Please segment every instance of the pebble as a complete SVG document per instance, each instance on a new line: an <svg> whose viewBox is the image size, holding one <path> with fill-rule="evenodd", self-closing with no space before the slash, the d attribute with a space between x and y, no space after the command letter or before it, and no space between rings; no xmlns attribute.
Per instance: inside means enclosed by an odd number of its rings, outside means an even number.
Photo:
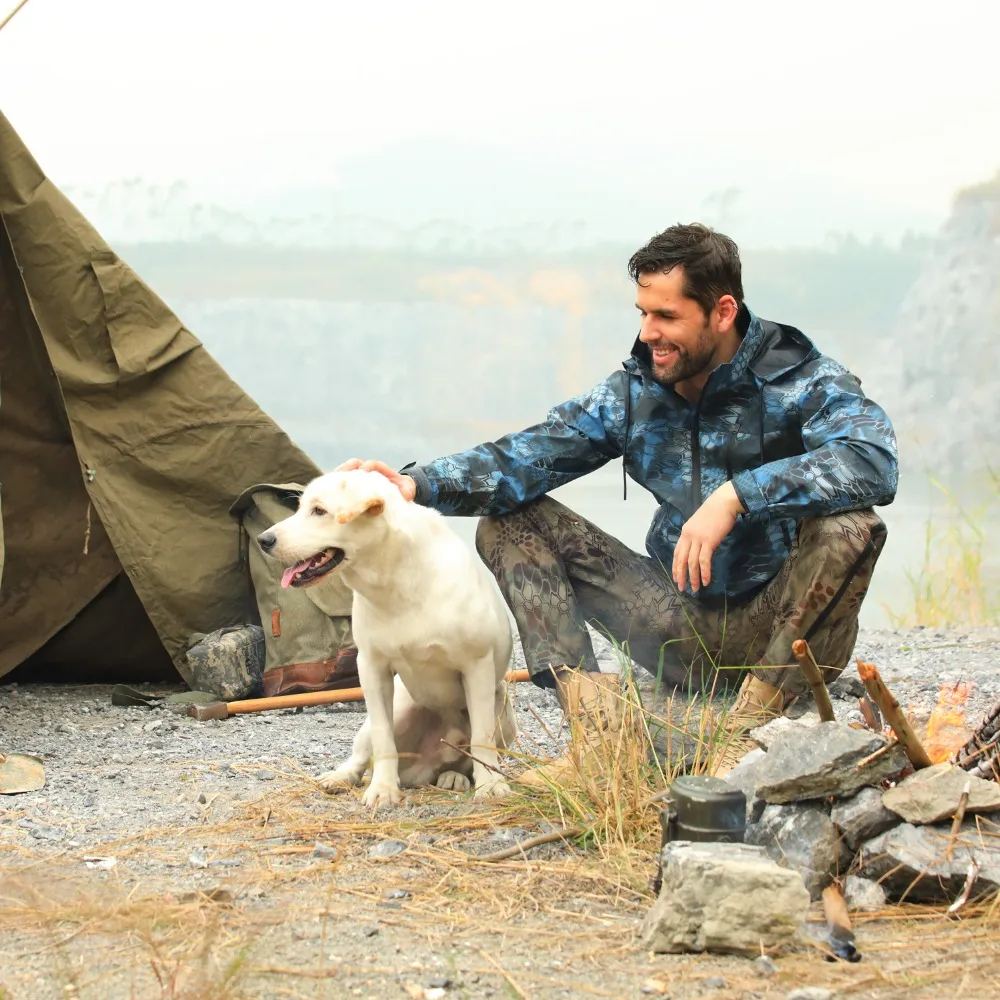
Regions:
<svg viewBox="0 0 1000 1000"><path fill-rule="evenodd" d="M777 964L768 956L762 955L755 958L752 964L756 973L761 976L769 977L776 974L779 970Z"/></svg>
<svg viewBox="0 0 1000 1000"><path fill-rule="evenodd" d="M384 840L371 847L368 852L368 857L373 859L378 858L388 858L396 856L406 850L406 844L398 840Z"/></svg>

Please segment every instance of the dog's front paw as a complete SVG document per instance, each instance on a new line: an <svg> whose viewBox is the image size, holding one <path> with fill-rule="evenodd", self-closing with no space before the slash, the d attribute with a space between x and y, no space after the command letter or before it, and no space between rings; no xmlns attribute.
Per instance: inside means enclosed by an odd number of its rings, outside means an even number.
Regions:
<svg viewBox="0 0 1000 1000"><path fill-rule="evenodd" d="M452 771L444 771L438 777L436 783L436 787L444 790L461 791L466 791L471 787L471 783L468 777L460 772Z"/></svg>
<svg viewBox="0 0 1000 1000"><path fill-rule="evenodd" d="M402 800L402 794L398 785L387 782L379 782L371 781L362 798L363 805L376 810L384 806L389 807L399 804Z"/></svg>
<svg viewBox="0 0 1000 1000"><path fill-rule="evenodd" d="M319 775L316 780L322 790L327 793L334 794L344 791L359 784L362 777L352 768L342 766Z"/></svg>
<svg viewBox="0 0 1000 1000"><path fill-rule="evenodd" d="M496 775L491 777L481 784L477 784L475 791L475 798L499 798L506 797L512 794L512 790L506 780L502 776Z"/></svg>

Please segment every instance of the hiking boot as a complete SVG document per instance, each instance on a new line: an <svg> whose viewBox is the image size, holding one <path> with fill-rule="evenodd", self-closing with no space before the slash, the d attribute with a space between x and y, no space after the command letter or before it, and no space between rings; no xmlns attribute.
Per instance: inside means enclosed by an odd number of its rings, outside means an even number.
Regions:
<svg viewBox="0 0 1000 1000"><path fill-rule="evenodd" d="M516 780L525 785L536 787L549 787L562 784L594 763L603 738L614 737L622 726L622 706L619 676L573 669L557 677L557 694L570 724L570 745L564 755L518 776Z"/></svg>
<svg viewBox="0 0 1000 1000"><path fill-rule="evenodd" d="M715 764L714 775L720 778L725 777L756 745L749 736L749 731L762 725L780 716L786 706L786 698L781 690L751 675L744 680L734 704L718 730L718 735L725 743L723 751Z"/></svg>

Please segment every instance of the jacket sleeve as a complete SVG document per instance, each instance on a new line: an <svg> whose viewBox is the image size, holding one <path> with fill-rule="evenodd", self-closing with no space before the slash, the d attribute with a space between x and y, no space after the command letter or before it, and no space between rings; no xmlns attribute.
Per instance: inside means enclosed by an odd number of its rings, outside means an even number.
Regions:
<svg viewBox="0 0 1000 1000"><path fill-rule="evenodd" d="M402 470L414 478L417 489L415 501L449 515L465 516L505 514L598 468L622 454L625 428L625 394L629 387L625 371L614 374L587 393L577 396L551 409L543 422L459 453L437 459L423 466L410 466Z"/></svg>
<svg viewBox="0 0 1000 1000"><path fill-rule="evenodd" d="M806 449L803 454L775 461L736 475L732 481L748 513L746 519L762 521L774 517L821 517L893 502L898 484L898 458L896 438L891 422L881 407L863 394L859 380L849 373L842 373L812 384L800 402L802 440Z"/></svg>

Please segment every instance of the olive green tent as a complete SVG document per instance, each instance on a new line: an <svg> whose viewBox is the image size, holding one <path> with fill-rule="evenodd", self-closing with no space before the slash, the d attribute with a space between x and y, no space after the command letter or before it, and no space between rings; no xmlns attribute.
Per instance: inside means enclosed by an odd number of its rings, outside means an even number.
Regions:
<svg viewBox="0 0 1000 1000"><path fill-rule="evenodd" d="M164 303L111 248L44 174L5 117L0 115L0 512L0 675L82 677L136 680L188 676L184 655L191 634L253 619L247 571L240 561L237 528L228 509L242 489L259 482L305 482L318 472L316 466L226 373Z"/></svg>

